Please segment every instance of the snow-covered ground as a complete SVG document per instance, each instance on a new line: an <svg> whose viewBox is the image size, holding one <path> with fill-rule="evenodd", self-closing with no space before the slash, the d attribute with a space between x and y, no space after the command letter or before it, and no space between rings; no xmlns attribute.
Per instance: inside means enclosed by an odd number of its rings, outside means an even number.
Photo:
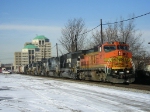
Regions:
<svg viewBox="0 0 150 112"><path fill-rule="evenodd" d="M40 77L20 75L18 74L0 74L0 112L150 112L150 92L134 90L114 88L112 88L108 86L99 86L82 83L69 82L65 80L63 81L59 80L55 80L52 78Z"/></svg>

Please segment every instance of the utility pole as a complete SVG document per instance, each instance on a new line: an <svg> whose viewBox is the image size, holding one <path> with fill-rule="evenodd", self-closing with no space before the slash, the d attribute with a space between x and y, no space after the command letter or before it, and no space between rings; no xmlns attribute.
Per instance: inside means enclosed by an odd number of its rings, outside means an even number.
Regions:
<svg viewBox="0 0 150 112"><path fill-rule="evenodd" d="M58 44L56 42L56 46L57 56L58 58Z"/></svg>
<svg viewBox="0 0 150 112"><path fill-rule="evenodd" d="M101 22L100 26L101 24L101 44L103 44L103 40L102 27L102 19L100 19L100 24Z"/></svg>
<svg viewBox="0 0 150 112"><path fill-rule="evenodd" d="M75 48L74 43L72 38L71 49L71 50L69 51L74 52L74 46Z"/></svg>
<svg viewBox="0 0 150 112"><path fill-rule="evenodd" d="M75 35L75 40L76 50L77 52L77 37L76 36L78 35Z"/></svg>

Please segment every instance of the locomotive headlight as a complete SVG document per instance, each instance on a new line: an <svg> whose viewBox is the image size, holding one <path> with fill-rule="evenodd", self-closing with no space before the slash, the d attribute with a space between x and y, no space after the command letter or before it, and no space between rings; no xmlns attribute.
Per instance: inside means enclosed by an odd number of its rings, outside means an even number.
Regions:
<svg viewBox="0 0 150 112"><path fill-rule="evenodd" d="M129 70L127 70L126 73L129 73Z"/></svg>
<svg viewBox="0 0 150 112"><path fill-rule="evenodd" d="M115 70L114 73L117 73L117 70Z"/></svg>

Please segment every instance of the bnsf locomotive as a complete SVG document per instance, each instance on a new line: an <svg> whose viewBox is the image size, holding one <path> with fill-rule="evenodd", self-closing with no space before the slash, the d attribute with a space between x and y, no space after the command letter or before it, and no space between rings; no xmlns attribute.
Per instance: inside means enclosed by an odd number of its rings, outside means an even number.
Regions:
<svg viewBox="0 0 150 112"><path fill-rule="evenodd" d="M74 79L85 80L101 81L105 81L113 83L130 83L134 82L135 78L135 74L134 65L132 61L132 54L129 50L129 46L126 43L122 42L114 41L116 42L107 42L101 45L99 45L91 49L87 50L82 50L65 54L61 56L49 58L49 59L34 63L24 66L22 66L22 73L26 74L35 75L55 76L56 77L65 77Z"/></svg>

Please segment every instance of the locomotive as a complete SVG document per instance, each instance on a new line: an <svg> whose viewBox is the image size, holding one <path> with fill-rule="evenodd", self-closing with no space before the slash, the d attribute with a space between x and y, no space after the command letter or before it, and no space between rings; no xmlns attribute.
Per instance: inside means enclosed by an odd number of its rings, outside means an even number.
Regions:
<svg viewBox="0 0 150 112"><path fill-rule="evenodd" d="M81 80L104 81L105 83L105 81L113 83L130 83L134 82L135 78L135 69L134 64L132 60L132 54L129 50L129 45L123 42L120 42L117 41L113 42L107 42L103 44L99 45L87 50L80 50L78 51L65 54L58 57L52 57L46 60L43 60L39 62L29 64L29 65L24 66L24 74L37 75L49 76L62 77L75 79L80 80Z"/></svg>

